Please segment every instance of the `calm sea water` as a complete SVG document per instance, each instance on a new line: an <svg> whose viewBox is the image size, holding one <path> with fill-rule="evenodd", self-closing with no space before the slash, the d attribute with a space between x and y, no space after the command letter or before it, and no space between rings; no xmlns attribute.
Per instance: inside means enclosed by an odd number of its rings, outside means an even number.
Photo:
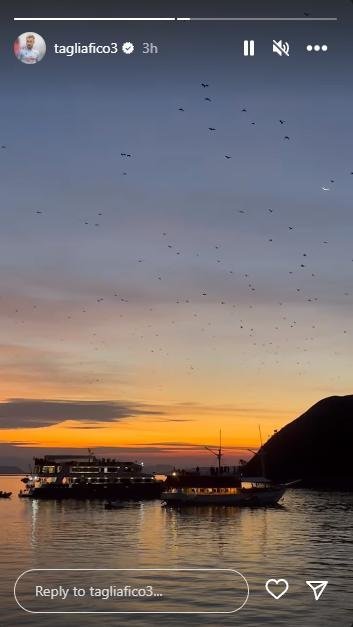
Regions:
<svg viewBox="0 0 353 627"><path fill-rule="evenodd" d="M41 627L127 625L139 627L159 624L166 625L243 625L247 627L266 625L297 627L351 626L353 622L353 494L303 491L290 491L286 494L283 507L276 509L195 508L179 511L162 508L159 501L131 504L117 511L105 511L101 502L40 502L17 498L17 493L21 485L18 477L0 477L0 489L13 490L12 500L0 500L0 518L1 522L0 551L1 626L36 625ZM242 610L232 615L212 614L186 616L180 615L38 615L26 613L17 606L13 594L13 585L20 573L29 568L55 568L229 568L238 570L247 578L250 588L249 600ZM178 594L195 592L195 608L200 607L203 595L208 602L207 589L218 576L213 576L202 587L186 573L177 577ZM276 601L266 591L264 585L270 577L288 579L289 591ZM315 600L305 580L330 580L319 602ZM221 594L211 601L218 611L224 610Z"/></svg>

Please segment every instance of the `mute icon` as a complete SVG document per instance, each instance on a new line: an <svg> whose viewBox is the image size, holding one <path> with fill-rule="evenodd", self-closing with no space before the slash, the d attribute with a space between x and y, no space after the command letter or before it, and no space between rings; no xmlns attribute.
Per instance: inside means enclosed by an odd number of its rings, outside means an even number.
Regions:
<svg viewBox="0 0 353 627"><path fill-rule="evenodd" d="M277 41L273 39L273 45L272 49L274 53L278 54L280 56L284 55L288 57L289 53L290 47L288 42L284 42L281 40Z"/></svg>

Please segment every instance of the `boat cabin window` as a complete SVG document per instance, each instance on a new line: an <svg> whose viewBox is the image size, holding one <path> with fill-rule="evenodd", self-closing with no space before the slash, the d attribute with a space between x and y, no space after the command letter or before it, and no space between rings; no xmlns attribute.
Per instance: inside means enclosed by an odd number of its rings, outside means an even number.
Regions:
<svg viewBox="0 0 353 627"><path fill-rule="evenodd" d="M54 474L55 472L55 466L50 465L52 466L47 465L49 466L43 466L42 471L44 473L50 474Z"/></svg>

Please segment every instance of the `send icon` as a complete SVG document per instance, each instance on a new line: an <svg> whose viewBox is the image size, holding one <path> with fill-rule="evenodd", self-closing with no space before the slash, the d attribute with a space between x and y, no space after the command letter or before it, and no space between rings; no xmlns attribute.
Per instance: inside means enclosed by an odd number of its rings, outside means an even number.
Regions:
<svg viewBox="0 0 353 627"><path fill-rule="evenodd" d="M314 594L315 600L318 601L326 588L328 581L306 581L306 583L312 590Z"/></svg>

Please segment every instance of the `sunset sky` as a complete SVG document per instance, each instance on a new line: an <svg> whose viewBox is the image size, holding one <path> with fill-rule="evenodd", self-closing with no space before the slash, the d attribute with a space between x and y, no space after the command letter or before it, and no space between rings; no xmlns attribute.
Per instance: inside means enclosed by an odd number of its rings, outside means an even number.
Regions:
<svg viewBox="0 0 353 627"><path fill-rule="evenodd" d="M241 24L113 24L36 24L34 30L46 38L48 53L38 66L24 66L12 56L11 43L28 25L10 23L7 29L8 46L0 107L2 121L0 159L1 174L0 407L0 441L8 452L22 446L52 448L118 447L120 455L158 460L198 459L203 445L216 445L220 427L229 461L249 454L244 451L259 444L258 424L265 438L324 396L352 393L353 217L352 213L353 163L351 135L352 97L351 64L342 65L342 58L352 54L351 38L340 36L337 23L246 26ZM53 54L52 43L105 42L133 40L137 51L133 55L64 57ZM291 41L292 55L283 59L272 53L272 37ZM252 60L242 57L243 37L255 37L257 54ZM304 49L314 37L329 47L328 53L309 54ZM144 40L159 44L159 55L143 55L139 51Z"/></svg>

